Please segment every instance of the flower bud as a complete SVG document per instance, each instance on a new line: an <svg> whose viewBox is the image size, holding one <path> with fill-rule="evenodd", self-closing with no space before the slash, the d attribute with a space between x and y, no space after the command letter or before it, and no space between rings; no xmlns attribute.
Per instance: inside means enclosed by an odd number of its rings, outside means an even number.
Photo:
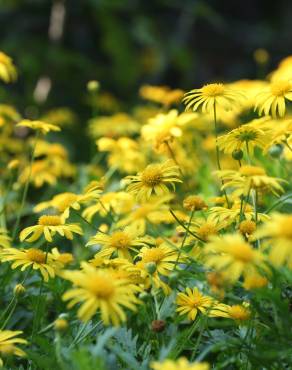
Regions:
<svg viewBox="0 0 292 370"><path fill-rule="evenodd" d="M154 262L149 262L147 263L146 264L146 268L150 275L151 273L151 275L154 274L157 268L156 263Z"/></svg>
<svg viewBox="0 0 292 370"><path fill-rule="evenodd" d="M59 318L55 320L54 324L54 328L57 332L58 331L62 332L67 330L69 325L68 321L64 318Z"/></svg>
<svg viewBox="0 0 292 370"><path fill-rule="evenodd" d="M99 82L95 80L92 80L88 82L87 85L87 90L91 92L94 92L98 91L98 90L100 86Z"/></svg>
<svg viewBox="0 0 292 370"><path fill-rule="evenodd" d="M239 149L235 149L232 153L232 155L233 159L237 160L241 160L243 157L243 151Z"/></svg>
<svg viewBox="0 0 292 370"><path fill-rule="evenodd" d="M275 158L279 158L283 151L283 146L279 144L275 144L277 145L273 145L269 150L269 153L271 157Z"/></svg>
<svg viewBox="0 0 292 370"><path fill-rule="evenodd" d="M153 320L151 324L151 327L152 331L157 332L155 333L159 333L163 331L164 331L166 324L167 323L163 320Z"/></svg>
<svg viewBox="0 0 292 370"><path fill-rule="evenodd" d="M14 288L14 295L17 296L23 295L25 293L26 289L22 284L17 284Z"/></svg>

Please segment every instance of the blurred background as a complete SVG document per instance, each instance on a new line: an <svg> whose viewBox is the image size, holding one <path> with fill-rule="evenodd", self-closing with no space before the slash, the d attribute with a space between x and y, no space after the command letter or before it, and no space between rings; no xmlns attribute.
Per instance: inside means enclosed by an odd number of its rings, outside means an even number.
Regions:
<svg viewBox="0 0 292 370"><path fill-rule="evenodd" d="M60 107L68 107L74 110L81 124L87 120L91 113L86 85L89 80L99 80L106 104L107 98L113 109L127 110L132 104L138 101L138 89L143 84L168 85L174 88L191 89L207 82L218 80L230 81L238 79L263 77L266 72L274 68L282 58L291 53L292 38L291 25L292 4L290 0L269 1L265 0L226 1L206 0L6 0L0 0L0 23L1 49L12 57L19 70L19 78L17 83L8 86L0 85L0 98L2 102L15 104L23 114L29 117L36 117L53 108ZM264 48L270 54L263 65L255 61L254 53L259 48Z"/></svg>

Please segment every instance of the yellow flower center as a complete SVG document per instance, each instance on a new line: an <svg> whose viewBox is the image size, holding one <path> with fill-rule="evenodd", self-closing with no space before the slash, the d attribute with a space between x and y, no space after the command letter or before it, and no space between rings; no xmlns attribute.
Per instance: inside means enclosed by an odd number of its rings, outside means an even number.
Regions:
<svg viewBox="0 0 292 370"><path fill-rule="evenodd" d="M253 260L254 256L254 252L252 248L251 248L249 244L243 242L243 243L235 245L233 245L229 252L235 259L245 263L251 262Z"/></svg>
<svg viewBox="0 0 292 370"><path fill-rule="evenodd" d="M118 249L125 249L129 247L131 242L130 238L129 237L126 233L121 231L116 231L118 232L113 233L111 237L110 242L111 247Z"/></svg>
<svg viewBox="0 0 292 370"><path fill-rule="evenodd" d="M161 170L159 166L149 166L142 172L141 176L141 180L143 184L144 185L152 188L156 186L162 182L163 176L161 172Z"/></svg>
<svg viewBox="0 0 292 370"><path fill-rule="evenodd" d="M239 229L242 234L246 234L251 235L256 229L256 223L253 221L249 220L245 220L241 222L239 226Z"/></svg>
<svg viewBox="0 0 292 370"><path fill-rule="evenodd" d="M250 316L250 311L244 307L243 307L239 305L234 305L229 308L228 312L231 317L236 320L247 320Z"/></svg>
<svg viewBox="0 0 292 370"><path fill-rule="evenodd" d="M290 216L284 216L286 217L282 219L279 224L279 231L278 233L280 237L283 237L292 240L292 215L288 215Z"/></svg>
<svg viewBox="0 0 292 370"><path fill-rule="evenodd" d="M165 256L164 252L158 247L155 248L147 249L144 253L142 258L144 263L154 262L155 263L160 262Z"/></svg>
<svg viewBox="0 0 292 370"><path fill-rule="evenodd" d="M57 226L62 224L61 218L59 216L49 215L44 215L39 218L38 223L39 225L48 226Z"/></svg>
<svg viewBox="0 0 292 370"><path fill-rule="evenodd" d="M42 251L38 249L32 248L31 248L26 251L26 253L27 259L34 262L41 263L45 263L46 259L46 254Z"/></svg>
<svg viewBox="0 0 292 370"><path fill-rule="evenodd" d="M198 307L202 305L203 303L203 299L202 299L203 297L199 294L198 294L194 297L192 297L192 299L191 303L192 307Z"/></svg>
<svg viewBox="0 0 292 370"><path fill-rule="evenodd" d="M244 165L246 166L242 166L239 171L243 176L263 176L267 174L263 168L249 165Z"/></svg>
<svg viewBox="0 0 292 370"><path fill-rule="evenodd" d="M203 199L201 197L193 195L194 196L188 196L188 197L184 199L183 204L184 208L191 211L200 210L201 210L208 207L207 206Z"/></svg>
<svg viewBox="0 0 292 370"><path fill-rule="evenodd" d="M110 280L109 276L102 276L97 274L95 275L91 275L87 282L87 289L92 293L98 298L104 299L108 299L114 294L115 288L114 283Z"/></svg>
<svg viewBox="0 0 292 370"><path fill-rule="evenodd" d="M272 95L279 97L282 97L291 90L291 84L287 81L277 81L279 82L274 82L271 86L271 91Z"/></svg>
<svg viewBox="0 0 292 370"><path fill-rule="evenodd" d="M206 223L202 225L201 225L198 230L197 232L200 237L204 240L207 240L210 235L216 235L218 231L215 225L211 223Z"/></svg>
<svg viewBox="0 0 292 370"><path fill-rule="evenodd" d="M223 84L219 83L215 83L213 84L208 84L202 87L202 94L208 97L214 97L219 96L224 94L225 88Z"/></svg>

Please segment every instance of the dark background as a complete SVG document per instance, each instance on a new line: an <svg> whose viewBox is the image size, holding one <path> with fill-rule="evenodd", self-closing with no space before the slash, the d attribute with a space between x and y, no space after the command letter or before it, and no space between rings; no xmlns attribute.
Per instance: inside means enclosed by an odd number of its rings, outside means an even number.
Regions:
<svg viewBox="0 0 292 370"><path fill-rule="evenodd" d="M232 0L221 1L187 0L71 0L64 1L30 0L0 0L0 49L12 56L20 72L18 83L7 87L1 84L0 97L2 101L15 103L23 113L29 107L37 107L36 111L40 113L52 107L68 106L74 109L80 115L86 116L86 82L92 78L100 81L103 91L110 91L123 102L123 110L137 101L137 92L140 85L145 83L156 84L164 84L185 89L197 87L206 82L217 80L229 81L237 79L258 77L258 67L253 58L253 51L259 47L267 49L270 54L269 70L275 67L280 60L291 53L292 41L291 21L292 0L267 1L247 0L242 1ZM59 36L50 36L48 31L52 25L52 7L65 11L63 30ZM42 76L48 76L52 84L47 98L36 102L34 96L35 86Z"/></svg>

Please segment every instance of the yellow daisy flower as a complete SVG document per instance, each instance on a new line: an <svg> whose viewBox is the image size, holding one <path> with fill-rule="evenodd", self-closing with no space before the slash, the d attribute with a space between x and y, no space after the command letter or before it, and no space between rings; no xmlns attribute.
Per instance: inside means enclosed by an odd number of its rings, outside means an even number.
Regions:
<svg viewBox="0 0 292 370"><path fill-rule="evenodd" d="M205 263L206 267L210 267L223 274L224 278L232 283L236 282L242 275L245 277L252 273L257 272L259 268L265 269L264 258L260 251L256 250L248 243L244 239L241 234L226 234L221 237L217 236L212 237L208 243L204 246Z"/></svg>
<svg viewBox="0 0 292 370"><path fill-rule="evenodd" d="M179 312L179 315L183 315L187 314L188 319L192 321L196 319L198 312L200 312L204 314L208 314L208 310L210 310L212 306L214 306L215 302L213 298L208 296L204 296L196 287L192 289L187 286L185 293L178 293L176 301L178 307L175 311Z"/></svg>
<svg viewBox="0 0 292 370"><path fill-rule="evenodd" d="M98 311L100 311L102 320L106 326L112 323L117 326L122 322L126 321L126 315L121 307L129 308L131 311L136 311L136 304L139 302L135 295L138 290L137 286L130 284L128 280L119 279L115 278L113 274L104 269L97 270L93 267L89 265L84 265L82 271L67 271L63 272L62 277L72 282L75 287L64 293L63 300L68 301L69 299L68 308L71 308L78 303L82 303L77 314L82 321L88 321Z"/></svg>
<svg viewBox="0 0 292 370"><path fill-rule="evenodd" d="M60 213L62 214L62 218L65 220L69 217L70 213L70 209L73 209L79 211L82 204L86 204L92 201L99 200L101 191L101 185L98 181L93 181L85 188L82 194L78 194L70 192L61 193L56 195L49 201L43 202L37 205L34 209L35 212L39 212L45 209L54 208Z"/></svg>
<svg viewBox="0 0 292 370"><path fill-rule="evenodd" d="M160 164L153 164L149 165L141 172L140 172L135 176L129 176L124 179L130 183L127 187L127 191L135 195L138 201L145 201L151 198L153 193L158 196L168 195L170 192L168 185L170 185L174 191L175 187L174 182L182 182L179 178L179 167L169 160L164 163Z"/></svg>
<svg viewBox="0 0 292 370"><path fill-rule="evenodd" d="M212 84L208 84L199 89L195 89L190 91L184 95L183 101L186 105L186 110L192 109L194 111L198 110L201 105L202 113L212 113L216 107L228 110L237 105L244 99L244 95L241 93L221 83L214 83Z"/></svg>
<svg viewBox="0 0 292 370"><path fill-rule="evenodd" d="M0 350L1 356L14 355L20 357L25 357L26 353L21 349L17 346L14 344L25 344L29 343L26 340L19 337L18 336L23 333L22 331L0 330ZM1 368L3 365L3 361L1 357L0 359L0 364Z"/></svg>
<svg viewBox="0 0 292 370"><path fill-rule="evenodd" d="M98 254L99 256L108 258L112 256L116 252L118 257L127 259L131 261L133 257L130 252L137 252L137 248L142 246L149 241L146 237L142 238L138 236L141 235L138 230L130 226L122 230L118 230L114 231L109 235L102 233L98 232L95 236L91 237L88 243L86 244L87 246L99 244L102 248Z"/></svg>
<svg viewBox="0 0 292 370"><path fill-rule="evenodd" d="M220 317L229 318L239 322L245 321L249 319L251 315L251 311L249 310L248 305L238 305L240 304L235 305L231 305L219 304L215 309L213 312L213 316L216 317Z"/></svg>
<svg viewBox="0 0 292 370"><path fill-rule="evenodd" d="M14 269L21 266L21 271L23 271L29 267L32 267L33 270L39 270L43 277L45 282L51 278L55 278L55 269L62 267L62 265L56 262L51 253L46 253L39 249L32 248L26 249L6 248L0 252L0 258L2 262L8 262L13 261L11 268Z"/></svg>
<svg viewBox="0 0 292 370"><path fill-rule="evenodd" d="M174 268L176 261L180 262L183 258L182 256L179 257L178 251L169 246L165 241L159 245L155 247L143 247L137 257L141 258L140 264L141 262L146 268L148 263L156 265L155 271L162 275L169 275Z"/></svg>
<svg viewBox="0 0 292 370"><path fill-rule="evenodd" d="M255 234L259 238L267 238L266 242L269 253L269 258L272 263L276 266L286 265L290 268L292 268L292 214L284 214L274 213L268 221L263 224Z"/></svg>
<svg viewBox="0 0 292 370"><path fill-rule="evenodd" d="M158 224L166 221L165 216L169 214L169 205L166 204L174 197L171 195L160 197L153 197L147 202L139 204L133 204L129 214L124 216L118 221L117 226L122 227L129 225L131 225L138 230L141 234L145 234L146 226L147 222L154 224Z"/></svg>
<svg viewBox="0 0 292 370"><path fill-rule="evenodd" d="M64 220L60 216L52 215L44 215L39 218L37 225L28 227L21 231L19 238L20 238L20 241L34 242L40 238L43 233L45 238L48 242L52 242L52 237L57 233L62 236L68 239L73 240L73 233L76 233L82 236L83 232L79 224L66 224Z"/></svg>
<svg viewBox="0 0 292 370"><path fill-rule="evenodd" d="M162 362L152 362L150 367L154 370L209 370L210 368L209 364L204 362L205 363L190 363L186 358L182 357L176 360L171 360L167 359Z"/></svg>
<svg viewBox="0 0 292 370"><path fill-rule="evenodd" d="M62 129L61 128L55 125L41 121L37 120L30 120L26 119L21 121L15 126L21 127L25 127L29 128L33 130L39 131L44 135L51 131L59 131Z"/></svg>
<svg viewBox="0 0 292 370"><path fill-rule="evenodd" d="M286 99L290 101L292 100L292 82L285 80L282 81L276 81L271 83L269 87L258 94L255 99L256 103L255 104L255 110L259 110L258 111L261 116L264 113L266 116L270 113L275 118L278 114L280 117L284 117L286 109L285 100Z"/></svg>
<svg viewBox="0 0 292 370"><path fill-rule="evenodd" d="M225 135L218 137L218 145L219 149L228 154L230 154L236 150L241 150L247 146L252 153L255 147L264 148L267 146L271 139L271 136L267 129L260 124L266 122L268 118L264 117L264 118L254 120L249 123L241 125L240 127L234 129Z"/></svg>
<svg viewBox="0 0 292 370"><path fill-rule="evenodd" d="M0 78L6 83L12 82L16 80L17 76L17 72L12 60L9 56L4 53L0 51Z"/></svg>
<svg viewBox="0 0 292 370"><path fill-rule="evenodd" d="M284 190L280 183L286 182L285 180L268 176L263 168L249 165L245 165L240 167L239 171L232 170L228 170L218 171L214 172L218 175L218 177L224 181L222 188L236 188L232 195L236 196L247 195L250 190L258 191L263 193L270 192L277 196L285 191Z"/></svg>

